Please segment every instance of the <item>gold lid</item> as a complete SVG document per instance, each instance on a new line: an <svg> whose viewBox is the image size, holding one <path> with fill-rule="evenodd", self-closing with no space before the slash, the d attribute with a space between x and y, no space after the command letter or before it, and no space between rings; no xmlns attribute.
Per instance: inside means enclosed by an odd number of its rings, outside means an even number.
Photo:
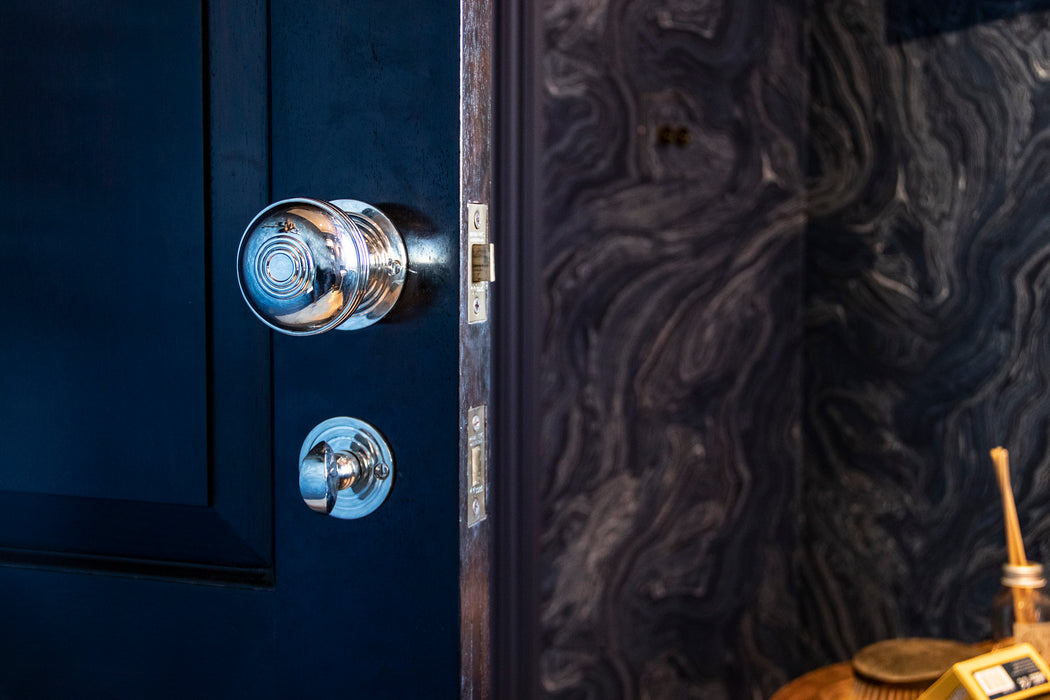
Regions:
<svg viewBox="0 0 1050 700"><path fill-rule="evenodd" d="M859 676L883 683L899 684L932 683L954 664L972 657L977 653L973 646L949 640L922 638L905 638L881 641L861 649L852 659L853 670Z"/></svg>
<svg viewBox="0 0 1050 700"><path fill-rule="evenodd" d="M1046 579L1043 572L1043 565L1035 563L1030 563L1026 565L1019 565L1003 564L1003 570L1002 585L1015 588L1040 588L1046 586Z"/></svg>

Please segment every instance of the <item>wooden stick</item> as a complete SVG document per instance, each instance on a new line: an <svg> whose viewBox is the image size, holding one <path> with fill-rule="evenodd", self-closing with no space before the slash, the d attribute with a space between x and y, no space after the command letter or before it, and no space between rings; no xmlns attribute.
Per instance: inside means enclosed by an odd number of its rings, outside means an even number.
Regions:
<svg viewBox="0 0 1050 700"><path fill-rule="evenodd" d="M1009 475L1009 458L1008 451L1001 446L992 449L990 453L995 467L1001 493L1007 542L1008 557L1010 565L1028 565L1025 552Z"/></svg>
<svg viewBox="0 0 1050 700"><path fill-rule="evenodd" d="M1027 566L1027 561L1009 474L1009 455L1006 449L1000 446L991 450L990 454L995 468L1002 498L1009 564ZM1025 589L1013 588L1014 623L1030 623L1035 621L1035 612L1033 608L1031 590Z"/></svg>

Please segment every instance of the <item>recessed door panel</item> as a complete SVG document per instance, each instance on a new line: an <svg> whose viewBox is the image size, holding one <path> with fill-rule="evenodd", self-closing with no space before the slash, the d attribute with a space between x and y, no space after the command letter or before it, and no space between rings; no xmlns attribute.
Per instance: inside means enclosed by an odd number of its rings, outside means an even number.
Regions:
<svg viewBox="0 0 1050 700"><path fill-rule="evenodd" d="M207 231L203 187L205 133L202 82L202 24L199 5L122 4L68 3L52 7L33 2L5 8L5 39L0 45L0 90L4 104L5 138L0 141L0 184L7 204L0 229L4 338L0 368L0 413L5 457L0 482L5 490L87 497L202 505L207 502L206 455L206 330L203 309L208 300L204 270Z"/></svg>
<svg viewBox="0 0 1050 700"><path fill-rule="evenodd" d="M266 194L266 17L261 5L214 9L210 18L198 3L4 3L2 23L10 37L0 44L0 94L4 94L4 135L0 142L0 189L5 213L0 235L3 265L0 293L6 313L0 357L0 543L16 560L57 562L87 568L151 571L167 567L186 575L211 577L209 566L257 581L265 577L272 554L269 520L270 376L268 336L242 310L230 263L217 270L214 259L235 251L239 221ZM242 27L236 35L226 31L234 17ZM237 432L246 430L259 439L248 443Z"/></svg>

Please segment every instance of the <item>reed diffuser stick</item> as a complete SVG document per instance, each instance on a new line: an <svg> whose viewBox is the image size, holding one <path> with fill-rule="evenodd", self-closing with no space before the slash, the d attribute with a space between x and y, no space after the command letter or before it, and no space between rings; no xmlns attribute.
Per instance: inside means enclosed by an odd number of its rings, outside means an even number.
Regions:
<svg viewBox="0 0 1050 700"><path fill-rule="evenodd" d="M1024 566L1028 565L1010 480L1009 467L1009 454L1005 448L998 446L990 451L1000 488L1004 516L1009 564L1016 566ZM1035 613L1030 589L1013 588L1014 624L1035 622Z"/></svg>
<svg viewBox="0 0 1050 700"><path fill-rule="evenodd" d="M1007 542L1008 557L1010 565L1027 565L1023 542L1010 480L1009 469L1009 455L1006 449L1000 446L990 451L998 480L1001 494Z"/></svg>

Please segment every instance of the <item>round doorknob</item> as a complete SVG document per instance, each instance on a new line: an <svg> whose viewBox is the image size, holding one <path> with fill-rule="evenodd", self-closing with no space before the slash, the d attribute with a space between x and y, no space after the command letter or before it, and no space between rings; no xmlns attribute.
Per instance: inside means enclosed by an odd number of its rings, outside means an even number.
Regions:
<svg viewBox="0 0 1050 700"><path fill-rule="evenodd" d="M389 445L373 426L354 418L340 417L324 421L309 432L300 452L299 487L305 502L312 510L344 519L360 518L372 512L381 505L389 493L394 477L394 464Z"/></svg>
<svg viewBox="0 0 1050 700"><path fill-rule="evenodd" d="M295 198L274 203L257 214L243 234L238 251L238 277L243 297L255 315L272 329L291 335L313 335L333 329L352 330L373 324L393 308L404 284L407 259L403 241L393 223L375 207L355 200L326 201L306 198Z"/></svg>

